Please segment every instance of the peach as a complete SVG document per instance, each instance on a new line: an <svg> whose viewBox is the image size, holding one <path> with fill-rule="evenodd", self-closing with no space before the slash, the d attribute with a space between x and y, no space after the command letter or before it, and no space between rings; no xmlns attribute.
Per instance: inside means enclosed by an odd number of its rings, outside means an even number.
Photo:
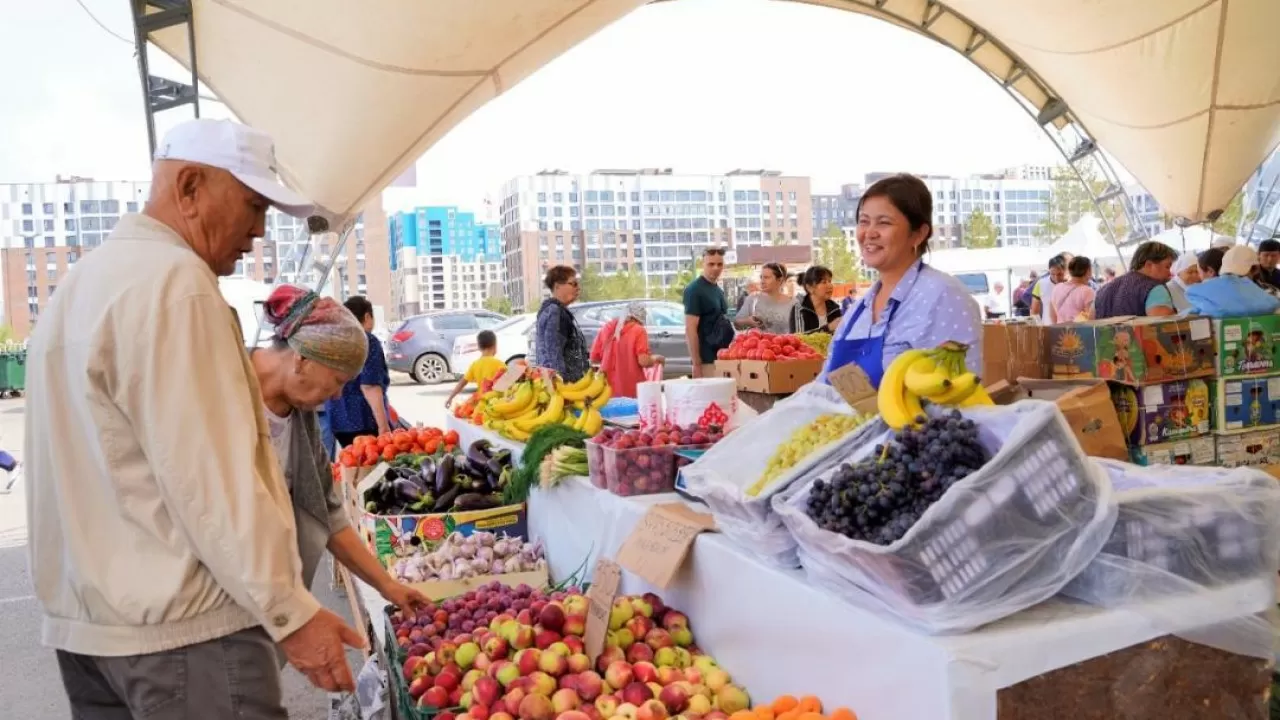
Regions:
<svg viewBox="0 0 1280 720"><path fill-rule="evenodd" d="M588 720L603 720L603 717L597 708L592 704L583 704L577 712L581 713L586 716Z"/></svg>
<svg viewBox="0 0 1280 720"><path fill-rule="evenodd" d="M583 700L590 702L600 696L603 690L604 683L600 676L592 670L586 670L576 674L576 690Z"/></svg>
<svg viewBox="0 0 1280 720"><path fill-rule="evenodd" d="M486 653L480 652L475 658L472 665L473 668L483 671L487 670L494 662Z"/></svg>
<svg viewBox="0 0 1280 720"><path fill-rule="evenodd" d="M561 635L555 631L544 629L535 633L534 644L540 649L544 650L561 641Z"/></svg>
<svg viewBox="0 0 1280 720"><path fill-rule="evenodd" d="M556 720L590 720L590 716L585 712L577 710L569 710L557 715Z"/></svg>
<svg viewBox="0 0 1280 720"><path fill-rule="evenodd" d="M498 680L487 676L477 679L471 689L474 698L481 704L489 708L494 707L499 699L500 685Z"/></svg>
<svg viewBox="0 0 1280 720"><path fill-rule="evenodd" d="M694 685L702 684L703 680L702 672L698 669L693 667L683 669L684 679Z"/></svg>
<svg viewBox="0 0 1280 720"><path fill-rule="evenodd" d="M712 710L712 703L705 695L693 695L689 697L686 711L691 715L696 716L705 715Z"/></svg>
<svg viewBox="0 0 1280 720"><path fill-rule="evenodd" d="M615 645L611 647L606 647L597 658L595 666L596 670L602 674L606 672L609 666L616 662L620 661L625 662L625 651Z"/></svg>
<svg viewBox="0 0 1280 720"><path fill-rule="evenodd" d="M557 690L558 684L554 677L544 672L539 671L532 674L529 678L532 683L531 693L538 694L549 697Z"/></svg>
<svg viewBox="0 0 1280 720"><path fill-rule="evenodd" d="M551 698L553 708L557 715L572 710L576 710L580 704L580 699L576 691L568 688L564 688L556 691Z"/></svg>
<svg viewBox="0 0 1280 720"><path fill-rule="evenodd" d="M618 708L621 703L617 697L613 695L601 695L594 701L594 706L600 713L604 717L608 718L614 716L617 712Z"/></svg>
<svg viewBox="0 0 1280 720"><path fill-rule="evenodd" d="M576 653L568 656L567 661L568 671L576 674L591 670L591 662L589 656L583 653Z"/></svg>
<svg viewBox="0 0 1280 720"><path fill-rule="evenodd" d="M551 652L561 655L566 658L572 655L573 653L569 646L561 640L553 643L546 649Z"/></svg>
<svg viewBox="0 0 1280 720"><path fill-rule="evenodd" d="M525 648L516 653L514 662L519 671L520 675L525 676L529 675L539 669L540 661L541 651L535 648Z"/></svg>
<svg viewBox="0 0 1280 720"><path fill-rule="evenodd" d="M615 717L620 717L626 720L636 720L636 714L638 707L634 704L625 702L618 706Z"/></svg>
<svg viewBox="0 0 1280 720"><path fill-rule="evenodd" d="M575 613L566 615L561 631L567 636L575 635L580 636L585 635L586 615Z"/></svg>
<svg viewBox="0 0 1280 720"><path fill-rule="evenodd" d="M538 669L554 677L559 677L567 672L568 668L568 662L565 657L557 653L547 651L540 655Z"/></svg>
<svg viewBox="0 0 1280 720"><path fill-rule="evenodd" d="M510 714L504 711L499 711L497 712L491 712L489 716L488 720L515 720Z"/></svg>
<svg viewBox="0 0 1280 720"><path fill-rule="evenodd" d="M627 659L634 664L642 662L651 662L654 658L654 651L648 644L637 642L628 647L626 653Z"/></svg>
<svg viewBox="0 0 1280 720"><path fill-rule="evenodd" d="M519 707L524 698L528 695L527 691L519 687L510 689L503 697L501 708L509 714L513 716L519 716Z"/></svg>

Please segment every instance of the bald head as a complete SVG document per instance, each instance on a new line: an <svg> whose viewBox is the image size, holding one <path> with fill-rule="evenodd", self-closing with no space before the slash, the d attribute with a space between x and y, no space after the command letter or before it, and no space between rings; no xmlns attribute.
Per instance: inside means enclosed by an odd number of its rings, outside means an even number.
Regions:
<svg viewBox="0 0 1280 720"><path fill-rule="evenodd" d="M145 214L167 225L180 235L197 255L220 277L232 274L239 259L246 253L252 252L255 240L265 234L265 215L270 203L264 197L246 186L225 170L180 160L159 160L154 163L150 197L144 210Z"/></svg>

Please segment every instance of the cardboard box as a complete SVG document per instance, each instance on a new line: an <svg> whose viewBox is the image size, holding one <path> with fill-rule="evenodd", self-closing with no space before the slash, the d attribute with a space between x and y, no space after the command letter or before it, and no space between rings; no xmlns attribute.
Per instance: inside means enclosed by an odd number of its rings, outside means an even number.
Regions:
<svg viewBox="0 0 1280 720"><path fill-rule="evenodd" d="M1133 447L1130 452L1132 462L1143 466L1160 464L1212 466L1216 464L1216 445L1214 436L1209 435L1172 442Z"/></svg>
<svg viewBox="0 0 1280 720"><path fill-rule="evenodd" d="M370 550L389 568L398 557L435 549L451 532L458 531L467 537L478 530L529 540L527 509L523 503L482 510L420 515L378 515L362 511L359 529Z"/></svg>
<svg viewBox="0 0 1280 720"><path fill-rule="evenodd" d="M1280 372L1280 315L1269 314L1265 315L1217 319L1213 320L1216 353L1215 358L1217 372L1221 376L1254 375L1265 375Z"/></svg>
<svg viewBox="0 0 1280 720"><path fill-rule="evenodd" d="M1194 317L1122 317L1050 327L1052 374L1054 378L1096 377L1135 386L1215 375L1215 355L1210 318Z"/></svg>
<svg viewBox="0 0 1280 720"><path fill-rule="evenodd" d="M727 378L737 381L739 376L739 367L740 361L736 360L716 360L715 365L716 377Z"/></svg>
<svg viewBox="0 0 1280 720"><path fill-rule="evenodd" d="M1129 460L1127 445L1115 408L1111 402L1108 388L1105 381L1095 379L1053 380L1018 378L1016 387L1020 390L1020 396L1052 401L1058 406L1076 438L1087 455L1122 460Z"/></svg>
<svg viewBox="0 0 1280 720"><path fill-rule="evenodd" d="M1134 446L1163 443L1209 434L1213 428L1212 390L1209 382L1202 379L1193 379L1145 386L1140 388L1114 383L1110 384L1111 399L1128 444Z"/></svg>
<svg viewBox="0 0 1280 720"><path fill-rule="evenodd" d="M413 583L408 583L410 587L417 589L434 602L462 595L492 582L497 581L509 587L517 587L523 583L536 589L548 587L548 569L544 567L538 570L519 573L510 573L495 575L489 575L453 580L435 580Z"/></svg>
<svg viewBox="0 0 1280 720"><path fill-rule="evenodd" d="M1228 435L1219 435L1216 439L1216 452L1217 464L1223 467L1256 466L1272 466L1280 464L1280 434L1273 430L1264 430Z"/></svg>
<svg viewBox="0 0 1280 720"><path fill-rule="evenodd" d="M770 361L748 360L738 361L738 390L766 394L790 394L812 381L820 374L825 360L821 359L806 360Z"/></svg>
<svg viewBox="0 0 1280 720"><path fill-rule="evenodd" d="M1049 327L1027 323L988 323L983 326L983 363L981 377L984 385L990 385L1002 380L1011 383L1020 377L1043 379L1052 377L1050 354Z"/></svg>
<svg viewBox="0 0 1280 720"><path fill-rule="evenodd" d="M1213 399L1216 418L1215 430L1221 434L1280 425L1280 374L1267 377L1224 379L1213 381L1214 393Z"/></svg>

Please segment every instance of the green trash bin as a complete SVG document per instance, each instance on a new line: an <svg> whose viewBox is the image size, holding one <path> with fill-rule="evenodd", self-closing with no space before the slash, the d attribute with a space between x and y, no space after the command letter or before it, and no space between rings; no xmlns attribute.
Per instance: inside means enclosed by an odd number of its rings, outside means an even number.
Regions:
<svg viewBox="0 0 1280 720"><path fill-rule="evenodd" d="M20 394L25 391L25 365L27 356L25 351L8 356L4 369L5 385L10 392Z"/></svg>

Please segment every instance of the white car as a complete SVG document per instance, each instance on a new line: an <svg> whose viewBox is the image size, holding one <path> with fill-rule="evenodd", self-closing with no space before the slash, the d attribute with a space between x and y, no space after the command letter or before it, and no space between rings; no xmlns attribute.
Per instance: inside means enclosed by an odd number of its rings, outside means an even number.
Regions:
<svg viewBox="0 0 1280 720"><path fill-rule="evenodd" d="M529 342L526 332L536 320L535 312L511 317L492 328L497 338L497 357L509 364L512 360L525 358L529 352ZM463 335L455 339L450 359L450 367L455 368L458 376L463 375L473 362L481 356L475 335Z"/></svg>

